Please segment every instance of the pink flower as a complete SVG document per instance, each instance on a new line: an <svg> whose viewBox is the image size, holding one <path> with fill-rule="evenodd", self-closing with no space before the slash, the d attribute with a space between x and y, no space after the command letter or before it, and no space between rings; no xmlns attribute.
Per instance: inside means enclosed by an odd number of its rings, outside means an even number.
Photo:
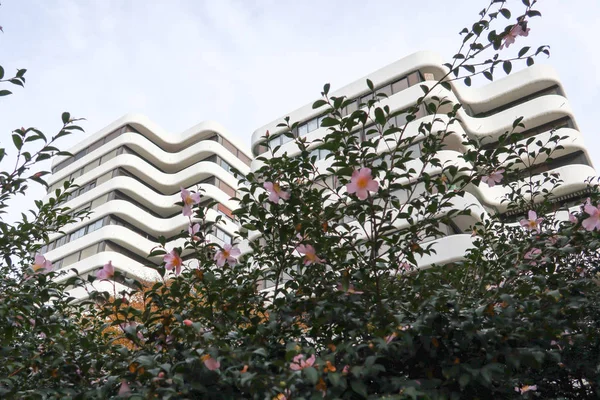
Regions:
<svg viewBox="0 0 600 400"><path fill-rule="evenodd" d="M200 226L197 222L196 224L190 224L188 231L193 241L199 241L201 240L199 236L195 235L199 232L200 228Z"/></svg>
<svg viewBox="0 0 600 400"><path fill-rule="evenodd" d="M184 325L190 327L188 326L192 326L193 322L191 320L187 319L183 320L183 323Z"/></svg>
<svg viewBox="0 0 600 400"><path fill-rule="evenodd" d="M263 186L269 193L269 200L274 203L278 203L280 198L287 201L290 197L290 193L281 189L278 183L272 182L264 182Z"/></svg>
<svg viewBox="0 0 600 400"><path fill-rule="evenodd" d="M535 385L524 385L521 387L516 387L514 388L516 392L520 393L522 395L530 391L535 391L537 390L537 386Z"/></svg>
<svg viewBox="0 0 600 400"><path fill-rule="evenodd" d="M290 369L296 371L298 371L313 366L316 360L315 355L311 355L308 359L304 360L305 356L305 355L301 354L297 354L293 359L293 361L290 365Z"/></svg>
<svg viewBox="0 0 600 400"><path fill-rule="evenodd" d="M590 216L583 220L582 223L583 228L587 230L587 231L600 230L600 207L593 206L590 204L586 204L584 207L584 211Z"/></svg>
<svg viewBox="0 0 600 400"><path fill-rule="evenodd" d="M163 260L166 264L165 266L166 270L171 270L175 269L175 275L179 275L181 271L182 265L182 260L181 258L175 249L174 249L170 251L172 252L166 254L163 258Z"/></svg>
<svg viewBox="0 0 600 400"><path fill-rule="evenodd" d="M481 181L484 183L487 183L489 187L493 187L497 184L501 182L503 178L503 173L506 171L503 169L499 169L490 173L489 175L481 177Z"/></svg>
<svg viewBox="0 0 600 400"><path fill-rule="evenodd" d="M536 258L540 255L542 254L542 253L541 249L537 248L533 248L524 254L524 259L531 260L535 259ZM536 264L534 263L533 263L534 265Z"/></svg>
<svg viewBox="0 0 600 400"><path fill-rule="evenodd" d="M222 249L215 254L214 259L219 267L225 266L226 261L230 266L234 266L237 262L237 258L235 258L241 254L241 252L238 248L234 248L231 244L225 244Z"/></svg>
<svg viewBox="0 0 600 400"><path fill-rule="evenodd" d="M209 371L214 371L220 368L220 362L217 360L213 358L208 354L205 354L201 359L204 364Z"/></svg>
<svg viewBox="0 0 600 400"><path fill-rule="evenodd" d="M569 216L569 221L573 223L577 223L578 222L578 218L577 217L574 213L570 213Z"/></svg>
<svg viewBox="0 0 600 400"><path fill-rule="evenodd" d="M120 397L129 395L131 392L130 386L128 384L125 380L122 380L122 382L120 388L118 392L118 396Z"/></svg>
<svg viewBox="0 0 600 400"><path fill-rule="evenodd" d="M342 374L344 375L348 375L349 371L350 371L350 367L349 365L345 365L342 370Z"/></svg>
<svg viewBox="0 0 600 400"><path fill-rule="evenodd" d="M530 231L537 230L538 233L540 233L540 223L542 222L543 218L538 218L536 212L532 210L531 209L528 213L528 219L523 219L520 221L520 225L524 227L528 230Z"/></svg>
<svg viewBox="0 0 600 400"><path fill-rule="evenodd" d="M181 198L183 202L183 208L182 212L184 216L188 216L188 217L192 215L192 206L200 203L200 197L201 197L200 193L191 193L188 189L181 188Z"/></svg>
<svg viewBox="0 0 600 400"><path fill-rule="evenodd" d="M320 259L316 254L316 252L313 246L311 245L305 245L301 244L296 247L296 249L300 254L304 254L305 258L304 259L304 265L310 265L314 263L321 263L325 260Z"/></svg>
<svg viewBox="0 0 600 400"><path fill-rule="evenodd" d="M115 271L111 261L110 261L104 265L102 269L98 270L96 273L96 277L99 279L103 280L107 280L111 279L114 275Z"/></svg>
<svg viewBox="0 0 600 400"><path fill-rule="evenodd" d="M398 269L401 273L403 273L407 272L411 270L411 265L406 261L404 261L399 264Z"/></svg>
<svg viewBox="0 0 600 400"><path fill-rule="evenodd" d="M527 37L530 30L527 26L527 21L522 21L513 26L513 28L509 31L499 49L507 48L516 41L515 40L518 36L522 36ZM524 28L520 25L525 25L525 30Z"/></svg>
<svg viewBox="0 0 600 400"><path fill-rule="evenodd" d="M389 344L398 336L396 332L393 332L393 333L385 337L384 339L387 345L388 344Z"/></svg>
<svg viewBox="0 0 600 400"><path fill-rule="evenodd" d="M348 287L348 289L345 293L348 295L353 294L364 294L364 292L363 291L359 291L355 289L354 285L350 283ZM340 292L341 291L343 290L343 286L342 284L338 284L337 288Z"/></svg>
<svg viewBox="0 0 600 400"><path fill-rule="evenodd" d="M347 190L348 194L356 193L357 197L361 200L365 200L368 196L368 192L377 192L379 188L379 183L373 179L370 168L363 168L358 171L354 171L351 177L351 182L346 185Z"/></svg>
<svg viewBox="0 0 600 400"><path fill-rule="evenodd" d="M33 271L37 273L38 272L46 273L51 271L52 269L52 263L48 260L42 255L40 254L36 254L34 258L34 262L32 266Z"/></svg>

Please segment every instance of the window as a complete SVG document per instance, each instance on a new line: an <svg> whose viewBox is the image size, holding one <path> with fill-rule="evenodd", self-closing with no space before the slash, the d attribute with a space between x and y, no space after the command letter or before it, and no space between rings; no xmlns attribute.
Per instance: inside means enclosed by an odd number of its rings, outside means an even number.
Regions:
<svg viewBox="0 0 600 400"><path fill-rule="evenodd" d="M392 95L392 86L393 85L390 84L386 85L376 91L376 95L383 94L384 94L388 97ZM378 96L375 98L382 98L382 96Z"/></svg>
<svg viewBox="0 0 600 400"><path fill-rule="evenodd" d="M358 100L355 100L350 103L344 108L342 113L344 116L352 114L352 113L358 109Z"/></svg>
<svg viewBox="0 0 600 400"><path fill-rule="evenodd" d="M221 181L219 181L219 188L228 195L232 197L236 197L236 193L235 189L234 189L225 183Z"/></svg>
<svg viewBox="0 0 600 400"><path fill-rule="evenodd" d="M231 167L227 162L222 159L220 161L220 165L225 171L230 172L231 172Z"/></svg>
<svg viewBox="0 0 600 400"><path fill-rule="evenodd" d="M311 132L317 129L318 129L319 125L318 124L318 118L314 118L309 121L308 120L307 126L308 132Z"/></svg>
<svg viewBox="0 0 600 400"><path fill-rule="evenodd" d="M228 234L222 230L218 228L215 228L215 236L220 240L226 244L231 244L232 240L232 236Z"/></svg>
<svg viewBox="0 0 600 400"><path fill-rule="evenodd" d="M96 182L95 180L80 188L78 196L79 195L81 195L85 193L94 188L95 188L96 184Z"/></svg>
<svg viewBox="0 0 600 400"><path fill-rule="evenodd" d="M64 235L56 241L56 248L57 248L65 244L67 240L67 235Z"/></svg>
<svg viewBox="0 0 600 400"><path fill-rule="evenodd" d="M103 225L103 219L100 219L95 222L89 225L88 224L87 231L88 234L93 232L96 230L100 229Z"/></svg>
<svg viewBox="0 0 600 400"><path fill-rule="evenodd" d="M403 78L391 84L392 92L394 94L406 89L409 87L408 80L408 78Z"/></svg>
<svg viewBox="0 0 600 400"><path fill-rule="evenodd" d="M70 234L69 238L69 242L73 241L85 235L86 227L83 227Z"/></svg>
<svg viewBox="0 0 600 400"><path fill-rule="evenodd" d="M309 157L311 158L315 156L316 156L316 160L323 160L325 159L327 155L331 153L329 150L323 149L315 149L310 152Z"/></svg>

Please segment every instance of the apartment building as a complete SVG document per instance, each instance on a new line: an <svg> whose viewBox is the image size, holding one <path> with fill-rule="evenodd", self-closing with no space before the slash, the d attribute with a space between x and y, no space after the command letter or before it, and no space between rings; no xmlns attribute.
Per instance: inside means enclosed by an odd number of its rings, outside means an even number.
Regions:
<svg viewBox="0 0 600 400"><path fill-rule="evenodd" d="M527 138L534 136L544 140L554 132L568 138L560 144L565 148L556 151L551 162L542 157L528 168L536 177L545 172L557 172L564 183L553 194L555 203L567 207L579 204L586 193L586 179L596 175L564 90L555 71L547 65L535 65L478 88L471 88L453 83L449 91L438 85L430 95L449 99L452 104L460 104L464 107L459 111L460 124L451 128L457 132L445 138L445 148L437 155L441 162L469 167L459 156L464 151L462 135L478 139L483 149L493 147L500 135L511 130L513 121L522 116L525 129L518 129ZM432 52L418 52L380 69L330 94L338 97L343 96L354 101L343 110L347 116L374 96L366 83L367 78L374 82L375 94L384 93L388 97L380 100L380 106L389 106L391 113L399 112L415 104L417 99L424 94L419 85L431 85L446 74L442 58ZM471 215L457 217L451 223L440 226L446 236L430 240L436 253L416 259L420 267L459 261L473 242L471 227L484 213L497 212L507 218L518 218L501 200L508 190L507 181L493 187L483 183L470 189L464 198L455 200L454 207L460 209L471 209ZM300 152L292 138L280 134L286 129L276 126L284 120L283 116L255 130L251 139L252 156L268 157L265 132L269 131L270 148L280 146L275 155L287 154L292 157ZM326 114L326 106L314 110L311 103L289 113L290 122L300 122L293 133L298 137L304 137L310 143L325 136L328 129L320 126ZM431 122L434 117L423 108L417 113L417 120L407 126L405 135L413 135L416 139L411 147L414 167L419 171L421 148L418 127L421 122ZM318 143L313 143L311 154L317 157L317 166L322 172L330 164L326 158L328 151L318 148ZM406 125L406 114L399 114L390 122L399 127ZM356 133L363 141L371 139L367 129ZM255 159L251 166L254 171L261 166L261 162ZM423 183L416 183L416 193L425 189ZM426 170L432 176L437 172L433 168ZM436 115L443 120L448 120L446 115ZM388 145L380 142L380 148Z"/></svg>
<svg viewBox="0 0 600 400"><path fill-rule="evenodd" d="M235 196L238 182L231 168L247 174L251 162L250 153L232 138L221 125L213 122L203 122L179 134L169 133L142 115L126 115L69 149L73 157L58 157L53 160L48 197L67 180L72 179L80 187L71 194L64 206L77 210L88 210L92 212L90 219L64 227L65 234L55 234L41 251L53 264L55 270L75 268L84 277L111 261L115 268L128 276L147 281L159 279L154 269L146 267L150 263L160 264L162 258L147 259L147 255L157 246L159 235L167 238L168 248L184 244L182 239L173 239L183 230L187 230L188 220L175 203L180 201L180 187L203 191L203 201L215 201L219 203L208 212L208 218L214 220L219 214L223 217L210 239L217 243L230 243L238 228L230 213L236 204L229 199ZM112 282L96 282L96 289L112 291ZM80 291L73 294L78 297L86 294Z"/></svg>

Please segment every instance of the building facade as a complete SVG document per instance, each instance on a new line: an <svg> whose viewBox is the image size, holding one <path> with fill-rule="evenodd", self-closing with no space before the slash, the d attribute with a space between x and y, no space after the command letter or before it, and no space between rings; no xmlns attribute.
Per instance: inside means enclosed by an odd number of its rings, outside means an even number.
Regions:
<svg viewBox="0 0 600 400"><path fill-rule="evenodd" d="M157 271L144 265L159 264L163 258L147 259L148 254L157 246L159 236L167 237L168 249L184 244L182 239L173 239L183 230L187 230L189 222L175 203L181 201L180 192L182 187L196 191L202 189L203 201L219 202L207 214L212 221L219 215L223 217L210 239L217 243L230 243L239 228L230 215L236 204L230 199L236 195L238 180L232 172L232 167L243 173L248 172L251 160L249 152L229 135L222 126L213 122L203 122L179 134L170 134L142 115L126 115L68 150L74 157L57 157L52 164L52 175L48 182L50 186L47 198L67 180L72 179L79 186L63 205L74 210L88 210L92 212L89 219L64 227L65 234L55 234L41 251L53 264L55 270L75 268L82 277L94 272L110 260L116 269L128 276L147 281L158 280ZM96 289L112 291L112 282L95 283ZM72 293L78 297L85 293Z"/></svg>
<svg viewBox="0 0 600 400"><path fill-rule="evenodd" d="M58 158L53 161L49 194L70 178L81 187L63 204L75 210L86 209L92 211L91 218L66 227L64 235L55 235L41 251L54 263L55 269L76 268L82 276L92 273L110 260L119 271L136 278L151 281L159 278L154 269L145 267L149 262L159 264L161 258L149 259L145 258L157 244L159 235L167 238L167 250L183 243L173 238L188 227L188 220L175 203L180 201L180 188L202 188L206 200L213 199L220 203L208 213L210 218L225 217L210 239L219 243L230 243L239 227L231 217L238 182L231 172L232 166L243 173L258 169L261 163L256 156L270 157L264 142L268 130L271 148L279 146L276 155L286 153L292 157L300 151L291 138L281 135L283 116L257 129L251 137L251 151L246 151L216 123L204 122L178 135L169 134L143 116L127 115L68 150L75 156ZM555 132L567 138L550 162L540 157L529 169L537 177L546 172L557 172L564 183L553 193L555 202L563 207L576 207L586 195L588 178L596 175L563 88L554 69L543 65L535 65L479 88L470 88L453 84L450 91L438 86L430 96L444 97L463 106L458 115L461 124L452 126L455 133L444 139L445 148L437 155L442 162L468 167L459 156L464 150L463 135L479 140L483 148L493 147L499 136L511 130L514 119L522 117L525 128L521 130L525 137L547 138ZM389 106L391 113L407 109L424 93L419 85L431 85L447 73L440 56L429 52L419 52L404 58L348 85L330 94L355 99L343 112L348 115L373 96L366 83L367 78L373 82L376 93L384 93L388 97L380 100L380 106ZM511 218L511 212L501 200L508 190L505 182L492 187L484 183L469 188L465 196L453 204L455 208L470 210L470 215L462 215L441 226L444 236L428 239L435 252L417 259L419 267L460 261L473 242L471 226L483 216L492 212ZM324 137L328 129L320 126L326 112L326 108L313 109L311 103L287 114L292 122L299 122L294 134L311 142ZM417 121L408 125L405 133L416 137L412 147L414 167L418 167L421 151L418 125L433 119L424 108L417 113ZM315 143L311 148L320 169L324 170L329 164L327 153ZM398 128L406 124L405 114L398 114L393 122ZM112 290L112 282L96 283L97 290ZM361 140L370 140L369 135L359 131ZM248 243L240 243L242 250L249 251ZM436 171L426 170L432 176ZM424 189L417 184L416 191Z"/></svg>
<svg viewBox="0 0 600 400"><path fill-rule="evenodd" d="M451 100L451 105L462 104L458 117L460 124L451 126L456 133L444 138L444 149L437 154L442 163L469 167L459 156L464 152L463 135L479 140L482 150L493 147L501 135L512 130L513 121L521 116L525 128L519 130L525 138L547 139L554 133L568 137L559 144L564 147L554 152L551 162L540 156L528 169L534 176L541 177L544 172L558 173L564 183L553 193L555 202L562 207L576 207L586 195L587 179L596 175L564 90L556 73L550 66L535 65L478 88L452 84L450 91L438 85L430 95ZM404 110L416 104L417 99L424 95L420 85L431 86L448 72L440 56L430 52L417 52L329 94L330 97L344 97L355 100L343 110L343 115L348 115L374 97L365 80L370 79L374 86L375 94L382 93L388 96L380 99L379 107L389 106L391 114ZM454 202L454 209L470 209L470 216L461 216L439 228L447 235L440 238L430 238L430 243L436 253L417 258L419 267L460 261L473 242L471 226L482 216L494 212L507 218L516 217L501 200L509 190L505 182L492 187L484 183L469 188L465 197ZM290 121L299 123L293 133L297 137L305 137L308 143L314 143L311 154L317 157L317 167L323 172L330 164L326 158L328 152L318 148L317 139L322 139L328 130L320 125L327 112L326 105L314 110L311 103L287 114ZM291 157L300 153L292 138L280 134L288 129L276 126L284 120L283 116L255 130L252 136L251 147L253 156L270 157L264 136L268 130L271 149L279 146L275 155L287 154ZM415 135L410 165L419 171L421 150L420 143L424 138L418 131L419 122L432 122L434 118L423 107L417 114L417 120L406 127L405 135ZM400 114L391 122L400 128L406 125L406 114ZM364 130L356 133L362 141L371 139ZM252 164L253 171L261 167L261 162L255 159ZM432 176L437 173L433 167L425 171ZM381 142L378 151L382 152L388 144ZM446 115L438 114L435 118L447 120ZM416 192L426 189L417 183Z"/></svg>

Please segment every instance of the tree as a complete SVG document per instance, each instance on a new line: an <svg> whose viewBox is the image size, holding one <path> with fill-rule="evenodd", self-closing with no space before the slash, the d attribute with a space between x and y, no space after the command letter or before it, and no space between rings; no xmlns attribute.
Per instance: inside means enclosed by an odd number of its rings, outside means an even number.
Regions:
<svg viewBox="0 0 600 400"><path fill-rule="evenodd" d="M484 398L593 398L600 395L598 240L600 195L595 185L589 185L589 200L566 220L559 215L553 191L562 184L556 174L535 175L530 166L552 157L564 139L555 131L541 139L522 136L522 119L515 120L510 131L497 138L498 146L483 151L479 142L460 129L461 105L452 101L452 84L459 79L469 86L473 76L481 75L491 80L500 65L508 75L514 62L532 63L536 55L549 53L547 47L521 49L515 58L503 59L498 52L528 33L527 22L541 15L528 0L516 20L502 1L491 1L471 28L464 28L462 44L443 78L421 84L422 96L408 109L393 113L379 93L350 115L343 112L353 99L332 96L328 84L314 105L327 113L321 125L329 130L324 140L313 144L292 134L298 125L286 119L277 133L291 137L301 151L295 158L271 148L269 157L259 157L262 166L241 179L239 207L234 213L242 226L240 237L250 250L242 255L232 246L205 242L214 222L207 221L197 194L182 190L182 213L190 218L190 231L180 233L186 240L183 248L167 249L164 238L151 256L163 255L164 263L156 269L165 279L150 286L118 293L96 292L80 303L64 297L66 287L91 283L75 277L63 284L52 283L53 272L5 277L29 304L18 322L3 303L2 324L18 323L2 343L21 342L2 349L8 360L1 366L3 395L18 398L105 398L113 396L136 398L354 398L443 399ZM445 236L440 227L457 217L470 217L475 237L463 260L447 265L416 266L436 249L431 240ZM504 200L508 210L519 216L515 222L476 206L470 193L481 182L490 186L501 182L511 189ZM442 151L449 138L460 138L462 152L450 163ZM20 263L25 266L43 236L43 231L26 245ZM98 279L125 279L108 264L96 274ZM329 151L326 170L309 153L315 147ZM181 268L183 254L195 260L193 266ZM415 155L411 145L422 140L422 155ZM357 139L357 130L372 138L366 141ZM260 291L266 282L273 282L269 291ZM400 113L408 124L395 124ZM36 325L21 322L35 316ZM496 31L505 19L510 25Z"/></svg>

